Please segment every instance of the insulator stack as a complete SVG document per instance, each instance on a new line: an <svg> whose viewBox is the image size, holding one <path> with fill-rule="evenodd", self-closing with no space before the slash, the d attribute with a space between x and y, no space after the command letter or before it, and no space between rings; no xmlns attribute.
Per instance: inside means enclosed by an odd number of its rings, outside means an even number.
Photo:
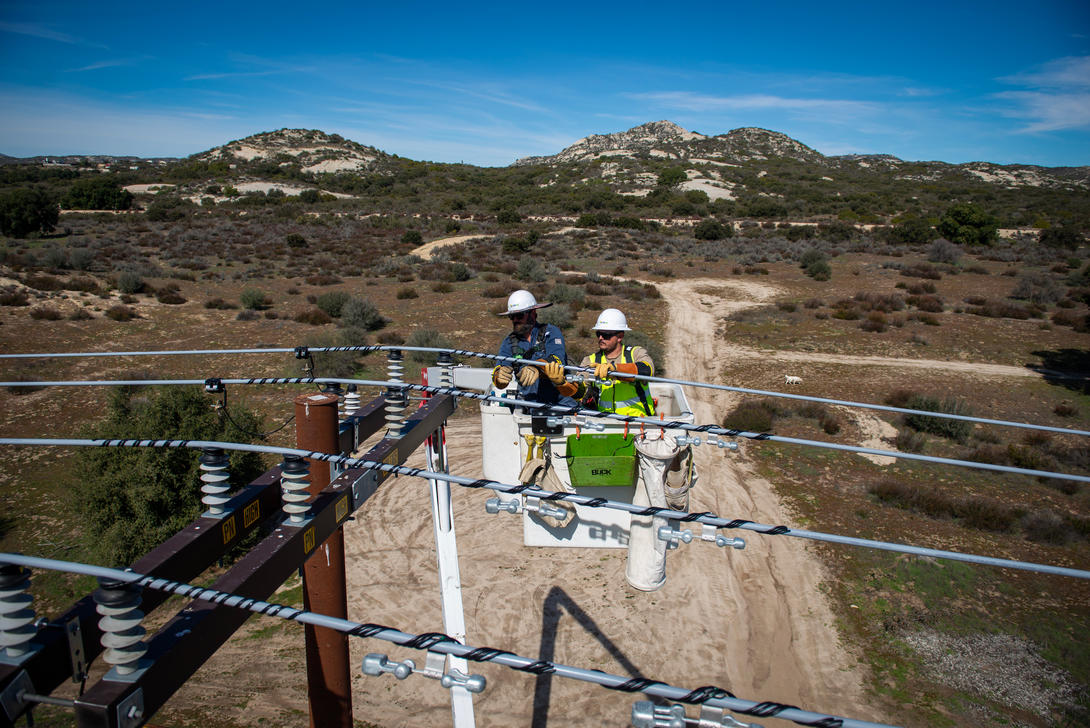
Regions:
<svg viewBox="0 0 1090 728"><path fill-rule="evenodd" d="M451 368L454 362L449 352L440 352L437 359L437 364L440 368L440 380L439 385L448 388L453 386L453 374Z"/></svg>
<svg viewBox="0 0 1090 728"><path fill-rule="evenodd" d="M288 514L290 523L299 524L305 521L310 509L308 488L309 484L309 464L305 459L297 456L287 455L284 460L281 480L283 511Z"/></svg>
<svg viewBox="0 0 1090 728"><path fill-rule="evenodd" d="M11 564L0 565L0 654L10 658L20 658L29 652L29 643L36 633L34 625L35 612L30 606L33 599L28 590L30 583L30 571L23 567Z"/></svg>
<svg viewBox="0 0 1090 728"><path fill-rule="evenodd" d="M222 516L224 512L223 505L230 499L227 494L230 490L229 477L229 457L223 449L210 447L203 449L200 459L202 503L208 508L209 515L216 517Z"/></svg>
<svg viewBox="0 0 1090 728"><path fill-rule="evenodd" d="M140 587L133 584L100 578L99 582L100 588L95 591L93 597L96 604L96 610L102 617L98 624L102 634L101 643L105 650L103 659L114 667L119 675L127 675L139 669L139 661L148 649L142 639L147 631L140 625L145 614L137 608L141 605Z"/></svg>
<svg viewBox="0 0 1090 728"><path fill-rule="evenodd" d="M386 418L388 429L388 436L394 438L400 438L405 416L404 412L407 407L407 400L404 388L388 385L386 395ZM400 350L390 350L388 354L388 381L402 383L404 374L403 355Z"/></svg>
<svg viewBox="0 0 1090 728"><path fill-rule="evenodd" d="M343 400L343 416L350 417L360 410L362 399L355 384L348 384L346 394Z"/></svg>

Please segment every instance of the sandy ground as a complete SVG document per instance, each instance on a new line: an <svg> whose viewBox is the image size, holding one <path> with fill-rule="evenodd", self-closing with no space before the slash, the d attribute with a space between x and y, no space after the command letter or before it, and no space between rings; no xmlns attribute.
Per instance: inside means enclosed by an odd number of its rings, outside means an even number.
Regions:
<svg viewBox="0 0 1090 728"><path fill-rule="evenodd" d="M855 718L881 720L865 702L860 667L838 642L833 615L819 590L823 567L801 540L744 534L749 546L743 551L725 551L702 541L670 552L667 584L654 594L635 591L624 582L625 552L616 550L530 548L523 546L519 516L486 514L483 502L492 494L455 487L454 498L468 643L616 674L653 678L686 688L717 684L746 699L777 701ZM350 617L417 632L442 630L427 484L419 479L401 478L389 481L345 529L349 564ZM471 667L488 678L488 689L474 699L478 725L628 726L634 696L567 679L529 676L489 664ZM680 281L660 285L669 306L668 368L678 379L716 380L727 348L715 335L717 319L739 305L751 305L772 295L772 288L714 281ZM772 524L791 524L768 482L754 476L742 453L726 456L720 450L697 448L700 481L693 492L692 508ZM391 676L372 678L356 674L353 686L355 718L385 726L449 725L449 694L434 681L417 675L399 683ZM453 473L472 476L480 475L480 424L473 403L464 403L468 415L453 418L447 432ZM690 393L698 422L717 421L737 394L702 390ZM372 650L421 663L423 655L382 642L353 640L354 662ZM793 725L772 719L761 719L766 726ZM419 454L410 462L424 464Z"/></svg>
<svg viewBox="0 0 1090 728"><path fill-rule="evenodd" d="M440 248L488 236L478 235L463 235L437 239L424 244L412 250L410 254L420 257L426 260L430 259Z"/></svg>

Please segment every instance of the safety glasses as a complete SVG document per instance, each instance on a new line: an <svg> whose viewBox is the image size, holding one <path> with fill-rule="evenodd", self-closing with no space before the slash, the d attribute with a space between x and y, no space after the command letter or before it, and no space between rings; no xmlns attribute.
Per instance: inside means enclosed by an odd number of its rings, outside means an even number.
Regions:
<svg viewBox="0 0 1090 728"><path fill-rule="evenodd" d="M602 339L611 339L616 337L621 333L618 331L597 331L596 334L597 338Z"/></svg>

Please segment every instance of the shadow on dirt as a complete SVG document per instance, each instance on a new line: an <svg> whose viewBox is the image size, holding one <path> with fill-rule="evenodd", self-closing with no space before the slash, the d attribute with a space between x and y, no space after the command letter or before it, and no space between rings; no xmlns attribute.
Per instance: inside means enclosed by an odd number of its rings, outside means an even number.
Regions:
<svg viewBox="0 0 1090 728"><path fill-rule="evenodd" d="M613 641L602 632L595 621L560 587L554 586L547 595L543 607L542 635L538 659L544 661L552 661L554 657L557 628L563 612L567 612L589 635L595 638L629 675L638 679L645 679L644 675L624 654ZM551 691L552 675L547 673L538 675L535 687L532 728L545 728L548 724L548 715ZM653 703L660 704L664 702L661 698L650 698Z"/></svg>
<svg viewBox="0 0 1090 728"><path fill-rule="evenodd" d="M1070 349L1066 348L1057 350L1034 350L1032 354L1041 358L1042 365L1028 367L1043 375L1046 382L1084 394L1090 394L1090 350Z"/></svg>

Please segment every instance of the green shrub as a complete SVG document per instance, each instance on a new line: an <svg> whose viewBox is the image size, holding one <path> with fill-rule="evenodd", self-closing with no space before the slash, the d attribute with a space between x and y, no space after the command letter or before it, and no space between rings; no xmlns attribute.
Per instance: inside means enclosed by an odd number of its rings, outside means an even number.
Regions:
<svg viewBox="0 0 1090 728"><path fill-rule="evenodd" d="M401 236L401 243L403 244L417 246L423 243L423 237L419 230L408 230Z"/></svg>
<svg viewBox="0 0 1090 728"><path fill-rule="evenodd" d="M250 310L261 310L265 308L267 304L267 296L263 290L255 287L248 287L243 290L240 295L240 301L243 307Z"/></svg>
<svg viewBox="0 0 1090 728"><path fill-rule="evenodd" d="M396 298L400 300L411 299L415 299L419 295L416 289L412 287L401 287L396 294Z"/></svg>
<svg viewBox="0 0 1090 728"><path fill-rule="evenodd" d="M906 425L918 431L936 435L962 443L967 440L973 428L972 423L967 421L932 417L921 414L905 414L904 419ZM914 393L905 403L904 408L960 415L971 415L970 409L962 402L952 397L941 400Z"/></svg>
<svg viewBox="0 0 1090 728"><path fill-rule="evenodd" d="M731 237L734 229L730 226L725 226L718 221L710 218L702 221L695 226L693 234L696 239L703 240L718 240Z"/></svg>
<svg viewBox="0 0 1090 728"><path fill-rule="evenodd" d="M142 277L137 273L130 271L123 271L118 278L117 287L120 293L132 295L142 292L145 288L145 283Z"/></svg>
<svg viewBox="0 0 1090 728"><path fill-rule="evenodd" d="M570 305L565 303L562 303L538 310L538 318L539 322L556 326L562 330L567 330L572 326L575 320L575 316L571 309Z"/></svg>
<svg viewBox="0 0 1090 728"><path fill-rule="evenodd" d="M725 428L750 432L765 433L771 431L776 411L774 407L765 401L749 400L744 400L731 412L727 414L722 423Z"/></svg>
<svg viewBox="0 0 1090 728"><path fill-rule="evenodd" d="M181 529L203 511L200 488L199 454L187 448L80 448L80 487L74 490L75 507L82 520L97 562L117 566L125 566ZM262 429L258 419L235 401L228 420L209 407L210 401L199 387L172 387L149 391L136 387L122 387L111 390L106 420L85 434L98 439L123 437L252 442L251 433ZM258 453L235 452L230 455L231 482L237 487L250 482L264 470Z"/></svg>
<svg viewBox="0 0 1090 728"><path fill-rule="evenodd" d="M351 297L347 292L341 291L330 291L319 295L316 300L316 306L333 318L341 318L344 306Z"/></svg>
<svg viewBox="0 0 1090 728"><path fill-rule="evenodd" d="M440 333L431 329L416 329L410 335L404 345L408 346L426 348L453 348L449 341ZM409 358L426 366L433 366L437 363L438 353L413 351L409 353Z"/></svg>
<svg viewBox="0 0 1090 728"><path fill-rule="evenodd" d="M285 241L290 248L302 248L307 247L307 242L304 236L298 233L291 233L286 236Z"/></svg>
<svg viewBox="0 0 1090 728"><path fill-rule="evenodd" d="M106 316L114 321L125 322L139 317L136 311L131 307L123 305L115 305L106 311Z"/></svg>
<svg viewBox="0 0 1090 728"><path fill-rule="evenodd" d="M30 314L31 318L38 320L58 320L62 318L61 313L51 306L40 306L35 308L31 309Z"/></svg>
<svg viewBox="0 0 1090 728"><path fill-rule="evenodd" d="M509 224L514 224L521 221L521 216L515 211L510 209L500 210L497 216L497 223L502 225Z"/></svg>
<svg viewBox="0 0 1090 728"><path fill-rule="evenodd" d="M311 325L323 325L331 323L333 321L332 317L324 311L318 308L310 308L295 315L293 320L299 323L303 323Z"/></svg>
<svg viewBox="0 0 1090 728"><path fill-rule="evenodd" d="M19 307L28 305L28 295L26 289L20 288L9 287L0 288L0 305Z"/></svg>
<svg viewBox="0 0 1090 728"><path fill-rule="evenodd" d="M381 329L386 325L387 321L380 313L378 309L369 301L351 297L343 306L341 312L341 324L348 329L360 329L366 331L371 331Z"/></svg>

